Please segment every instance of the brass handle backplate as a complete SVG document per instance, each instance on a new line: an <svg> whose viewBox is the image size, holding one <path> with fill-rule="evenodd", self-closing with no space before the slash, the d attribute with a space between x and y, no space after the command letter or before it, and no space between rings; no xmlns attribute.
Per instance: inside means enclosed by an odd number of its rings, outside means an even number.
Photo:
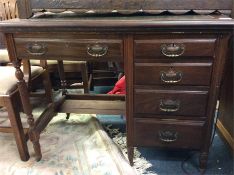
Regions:
<svg viewBox="0 0 234 175"><path fill-rule="evenodd" d="M167 72L161 71L160 74L161 81L165 83L172 84L178 83L182 80L183 74L183 73L179 71L174 71L171 67Z"/></svg>
<svg viewBox="0 0 234 175"><path fill-rule="evenodd" d="M91 45L87 46L87 51L88 55L92 56L93 57L102 57L106 55L108 51L108 47L107 45L95 44L93 45Z"/></svg>
<svg viewBox="0 0 234 175"><path fill-rule="evenodd" d="M185 46L184 44L176 43L177 44L173 43L169 43L171 44L162 44L161 46L161 50L162 54L168 57L178 57L184 54L185 50Z"/></svg>
<svg viewBox="0 0 234 175"><path fill-rule="evenodd" d="M46 54L47 50L47 46L43 43L30 43L28 44L27 44L26 48L28 53L31 55L36 56L41 56Z"/></svg>
<svg viewBox="0 0 234 175"><path fill-rule="evenodd" d="M177 141L178 137L178 132L174 131L165 130L165 131L160 130L158 133L159 139L164 142L167 142L168 143Z"/></svg>
<svg viewBox="0 0 234 175"><path fill-rule="evenodd" d="M179 110L180 108L180 101L178 100L162 100L160 101L160 105L159 107L161 111L166 112L175 112Z"/></svg>

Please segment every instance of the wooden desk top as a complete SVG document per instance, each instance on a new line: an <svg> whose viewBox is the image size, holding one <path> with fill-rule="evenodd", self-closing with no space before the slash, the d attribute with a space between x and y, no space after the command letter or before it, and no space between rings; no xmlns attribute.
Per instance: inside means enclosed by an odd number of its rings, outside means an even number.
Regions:
<svg viewBox="0 0 234 175"><path fill-rule="evenodd" d="M0 31L5 32L13 32L32 31L39 31L41 32L50 30L51 31L95 31L99 30L114 31L128 31L143 30L145 31L150 30L154 30L171 27L169 29L178 28L193 29L198 28L200 29L205 27L207 29L211 28L212 29L220 28L225 29L233 29L234 25L234 20L228 16L222 15L217 16L207 15L173 15L169 16L133 16L125 17L127 16L115 17L91 17L53 18L46 17L46 18L15 19L7 21L0 22Z"/></svg>

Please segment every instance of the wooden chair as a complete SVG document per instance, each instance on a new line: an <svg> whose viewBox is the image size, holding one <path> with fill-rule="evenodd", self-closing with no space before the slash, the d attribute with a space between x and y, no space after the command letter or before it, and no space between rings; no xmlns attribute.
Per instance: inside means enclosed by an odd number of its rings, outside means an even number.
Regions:
<svg viewBox="0 0 234 175"><path fill-rule="evenodd" d="M16 0L1 0L0 3L0 21L5 20L14 19L12 18L17 18L18 16L18 11L16 3ZM0 32L0 49L6 48L5 47L5 42L2 34Z"/></svg>
<svg viewBox="0 0 234 175"><path fill-rule="evenodd" d="M61 84L64 92L66 93L66 89L69 88L80 88L84 89L84 93L89 93L91 81L91 78L89 78L88 71L88 65L87 61L58 61L58 69L61 81ZM74 80L69 83L66 79L66 73L73 73L76 72L80 72L81 74L82 83L78 84L77 84L76 79L74 82ZM76 83L75 85L71 86L74 83Z"/></svg>
<svg viewBox="0 0 234 175"><path fill-rule="evenodd" d="M49 72L55 72L56 69L59 73L60 80L61 82L61 86L65 94L65 89L70 88L80 88L84 89L84 93L89 93L91 79L89 79L88 74L88 66L86 61L66 61L62 62L62 61L59 62L51 60L52 61L47 61L48 67ZM17 7L16 0L1 0L0 5L0 20L6 20L19 17L18 16L18 11ZM75 72L80 72L81 74L82 84L77 85L72 87L70 86L74 81L70 83L66 80L66 73L73 73L71 72L77 73ZM4 43L3 37L0 33L0 64L6 64L8 60L6 59L9 59L5 56L1 55L1 49L4 48L5 44ZM30 63L33 65L39 66L40 62L36 60Z"/></svg>
<svg viewBox="0 0 234 175"><path fill-rule="evenodd" d="M20 116L20 112L22 110L19 92L17 85L17 80L15 76L15 68L12 66L0 66L0 107L5 107L8 113L8 117L10 121L11 126L7 127L0 127L0 132L13 132L16 142L20 157L22 161L27 161L29 158L29 154L28 150L27 143L29 137L27 131L29 130L23 128ZM30 66L30 62L26 59L21 67L23 67L23 71L25 75L25 79L27 83L29 92L33 84L37 84L38 81L43 81L45 89L45 94L46 99L49 103L52 102L52 96L50 82L48 74L46 61L40 61L40 66ZM12 0L1 0L0 5L0 11L1 19L5 20L17 17L16 2ZM7 61L9 60L7 51L8 50L4 49L0 51L0 60Z"/></svg>
<svg viewBox="0 0 234 175"><path fill-rule="evenodd" d="M8 127L1 127L0 130L2 132L13 132L15 137L17 147L22 161L26 161L29 159L29 155L27 145L28 136L25 133L23 129L20 117L20 110L19 106L20 102L19 93L17 89L17 84L14 78L14 74L13 69L7 69L7 72L11 74L8 76L3 77L7 80L2 81L3 76L0 80L0 83L8 86L0 86L0 106L6 107L8 114L8 115L12 128ZM4 70L5 66L3 68L1 65L0 70L0 75L3 71L6 72L6 70ZM6 81L8 83L10 84L6 84Z"/></svg>
<svg viewBox="0 0 234 175"><path fill-rule="evenodd" d="M18 12L16 2L16 0L1 0L0 3L0 21L5 20L13 19L18 17ZM4 37L0 32L0 64L5 64L9 62L8 54L6 48Z"/></svg>
<svg viewBox="0 0 234 175"><path fill-rule="evenodd" d="M13 132L15 137L16 143L20 156L21 160L26 161L29 159L29 155L27 145L28 136L27 129L23 129L20 117L20 111L22 111L21 107L21 103L19 93L17 86L17 80L15 76L15 68L11 66L0 66L0 84L1 82L0 91L0 106L2 107L6 107L6 108L11 125L10 127L0 127L0 131L3 132ZM37 66L33 66L26 70L30 70L30 72L27 77L31 77L27 80L29 88L32 83L32 82L36 82L39 80L43 80L44 83L47 101L50 102L52 101L51 87L49 85L50 83L47 70L41 67Z"/></svg>
<svg viewBox="0 0 234 175"><path fill-rule="evenodd" d="M66 93L66 89L73 89L75 88L84 89L84 93L89 93L90 88L91 78L89 78L88 71L88 65L87 61L63 61L49 60L47 61L48 67L48 71L51 73L58 72L61 84L61 87L63 91L63 93ZM76 73L80 71L82 83L78 84L77 83L77 79L75 79L69 82L66 75L68 73ZM37 60L31 60L31 64L34 65L38 65L41 63ZM74 84L76 85L71 85Z"/></svg>

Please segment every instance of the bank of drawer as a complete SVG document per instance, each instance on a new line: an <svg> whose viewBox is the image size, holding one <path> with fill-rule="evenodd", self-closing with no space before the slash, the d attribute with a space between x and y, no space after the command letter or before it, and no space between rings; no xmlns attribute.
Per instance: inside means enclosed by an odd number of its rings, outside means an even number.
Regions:
<svg viewBox="0 0 234 175"><path fill-rule="evenodd" d="M135 84L140 85L162 85L166 84L171 85L194 85L209 86L210 82L211 75L212 69L212 63L135 63L134 69L135 73L134 74Z"/></svg>
<svg viewBox="0 0 234 175"><path fill-rule="evenodd" d="M66 59L75 58L81 60L86 60L109 61L118 61L123 60L123 44L121 39L63 39L49 38L51 39L45 38L15 38L16 47L17 49L17 53L18 57L31 58L44 58L55 59L53 58L62 59Z"/></svg>
<svg viewBox="0 0 234 175"><path fill-rule="evenodd" d="M139 146L155 146L162 147L179 148L200 149L202 145L203 136L204 130L204 122L200 121L185 121L181 120L169 121L150 119L135 119L134 124L134 145Z"/></svg>
<svg viewBox="0 0 234 175"><path fill-rule="evenodd" d="M139 89L135 89L134 96L134 112L138 114L149 114L172 115L188 115L204 117L206 114L206 109L208 97L208 91L186 90L166 90L162 89L162 90Z"/></svg>
<svg viewBox="0 0 234 175"><path fill-rule="evenodd" d="M141 58L146 59L163 57L165 58L188 57L192 56L193 57L210 57L214 56L214 52L215 48L216 38L184 38L164 39L165 38L159 39L143 39L143 38L134 41L134 48L135 58Z"/></svg>

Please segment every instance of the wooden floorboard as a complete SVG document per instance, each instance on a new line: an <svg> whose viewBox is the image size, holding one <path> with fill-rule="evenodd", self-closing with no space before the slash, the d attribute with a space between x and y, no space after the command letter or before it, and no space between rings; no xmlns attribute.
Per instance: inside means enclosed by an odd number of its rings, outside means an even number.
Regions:
<svg viewBox="0 0 234 175"><path fill-rule="evenodd" d="M220 121L218 119L217 123L217 127L222 135L225 139L229 145L232 149L234 152L234 140L231 135L226 129Z"/></svg>

